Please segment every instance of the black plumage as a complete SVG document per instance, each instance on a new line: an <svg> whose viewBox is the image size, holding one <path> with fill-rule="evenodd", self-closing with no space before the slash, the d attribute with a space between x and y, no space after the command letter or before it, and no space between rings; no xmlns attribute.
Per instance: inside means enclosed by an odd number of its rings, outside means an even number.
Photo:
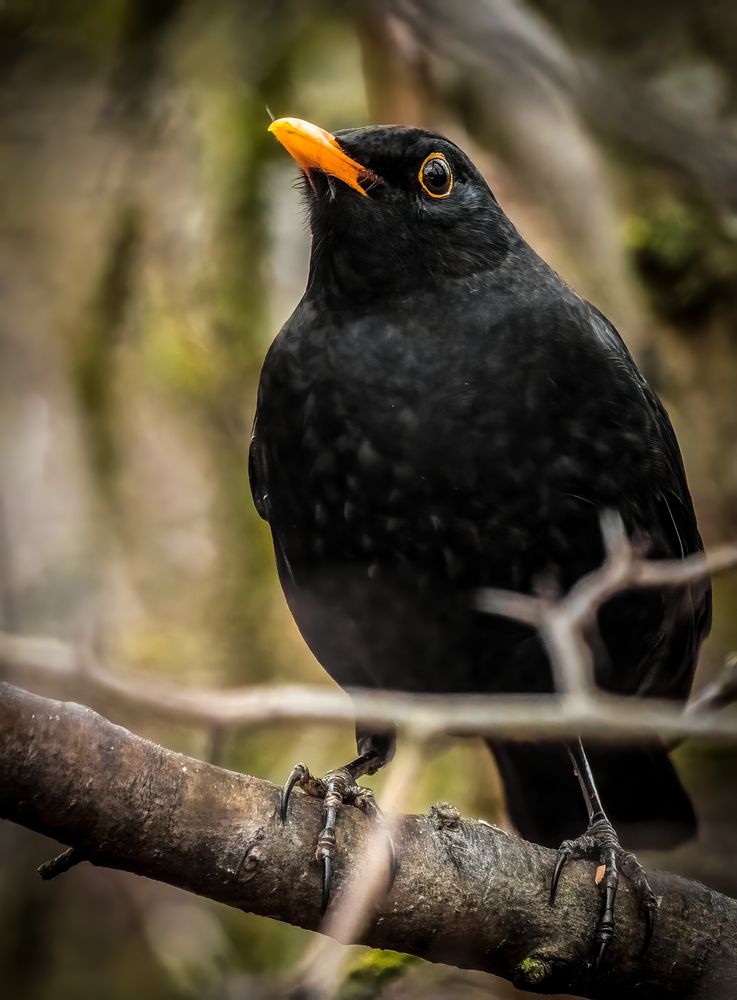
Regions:
<svg viewBox="0 0 737 1000"><path fill-rule="evenodd" d="M271 526L280 580L297 625L321 664L341 685L436 692L550 692L553 688L549 663L537 635L525 626L474 610L474 590L487 586L529 593L552 583L563 591L602 563L601 512L617 510L632 541L651 557L681 558L702 548L677 442L665 411L607 318L573 291L520 237L474 166L458 147L441 136L408 127L373 127L337 133L338 149L366 169L362 180L367 196L318 169L309 169L306 187L313 243L307 292L268 351L261 375L249 473L256 507ZM708 586L622 594L602 608L594 641L596 680L605 689L627 695L685 700L711 613ZM587 749L611 821L626 823L629 841L676 843L694 831L692 807L661 745ZM555 845L586 825L586 811L564 747L492 741L514 821L525 837ZM421 184L422 164L435 153L450 167L452 187L438 197Z"/></svg>

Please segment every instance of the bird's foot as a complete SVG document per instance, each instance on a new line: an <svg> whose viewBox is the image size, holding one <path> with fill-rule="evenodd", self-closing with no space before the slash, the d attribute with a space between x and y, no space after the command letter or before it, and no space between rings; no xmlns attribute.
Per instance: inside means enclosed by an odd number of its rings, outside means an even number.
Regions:
<svg viewBox="0 0 737 1000"><path fill-rule="evenodd" d="M593 821L583 835L573 840L564 841L558 849L550 893L550 903L554 903L561 873L568 860L595 859L604 873L596 879L603 892L602 908L596 925L595 938L594 971L598 971L615 932L614 904L621 873L631 882L637 895L645 923L645 931L640 956L644 955L651 941L658 907L657 900L650 886L645 872L635 855L622 849L616 832L607 818L601 816Z"/></svg>
<svg viewBox="0 0 737 1000"><path fill-rule="evenodd" d="M298 763L293 768L282 789L279 813L282 823L286 822L289 799L295 786L300 787L307 795L323 799L324 826L318 837L314 858L322 865L321 912L325 913L329 902L332 883L333 863L336 850L336 823L339 810L344 804L357 808L376 821L382 828L388 847L390 867L389 872L389 888L393 882L396 869L396 854L394 844L390 834L383 824L383 814L376 803L372 790L357 784L352 764L329 771L323 778L314 777L303 763Z"/></svg>

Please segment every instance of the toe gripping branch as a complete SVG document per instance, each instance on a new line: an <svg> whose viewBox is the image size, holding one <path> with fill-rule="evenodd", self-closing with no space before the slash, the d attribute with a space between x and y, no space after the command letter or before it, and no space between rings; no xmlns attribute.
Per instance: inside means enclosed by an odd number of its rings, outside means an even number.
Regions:
<svg viewBox="0 0 737 1000"><path fill-rule="evenodd" d="M562 871L569 860L594 859L604 866L604 875L601 884L603 895L602 908L596 925L595 940L594 972L598 972L615 932L614 905L621 872L631 882L638 897L645 923L645 932L639 956L644 956L651 942L658 906L656 898L648 882L646 874L635 855L622 849L615 831L607 817L599 817L591 823L586 833L574 840L564 841L558 850L550 889L550 904L554 904Z"/></svg>
<svg viewBox="0 0 737 1000"><path fill-rule="evenodd" d="M383 814L376 803L371 790L357 784L351 764L328 772L323 779L314 777L302 762L294 766L282 789L279 812L282 823L286 822L289 800L296 785L309 795L323 799L323 809L324 825L318 837L314 856L322 866L321 911L324 915L329 903L332 884L333 864L336 848L336 823L339 810L344 805L351 805L361 810L380 825L386 839L390 862L389 877L389 889L393 883L397 867L394 843L383 821Z"/></svg>

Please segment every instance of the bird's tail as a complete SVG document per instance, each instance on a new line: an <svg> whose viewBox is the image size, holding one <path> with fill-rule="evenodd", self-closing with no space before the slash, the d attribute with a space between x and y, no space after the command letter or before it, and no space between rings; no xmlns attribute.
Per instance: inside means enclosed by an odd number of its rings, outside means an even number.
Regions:
<svg viewBox="0 0 737 1000"><path fill-rule="evenodd" d="M625 848L642 849L660 849L674 847L692 837L696 833L697 822L691 802L662 744L649 743L626 746L587 745L585 749L603 805ZM565 747L558 743L535 743L489 740L504 785L510 819L522 837L556 849L563 840L576 837L585 830L588 817L580 788Z"/></svg>

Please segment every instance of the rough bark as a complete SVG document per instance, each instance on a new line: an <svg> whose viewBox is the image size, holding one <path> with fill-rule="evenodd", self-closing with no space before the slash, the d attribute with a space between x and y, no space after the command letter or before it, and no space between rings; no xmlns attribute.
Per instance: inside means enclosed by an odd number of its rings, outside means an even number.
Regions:
<svg viewBox="0 0 737 1000"><path fill-rule="evenodd" d="M282 827L276 817L278 788L265 781L227 771L163 748L134 735L81 705L52 701L4 684L0 685L0 815L69 844L95 864L122 869L159 880L245 910L319 931L319 872L312 858L321 819L320 802L301 794L293 796L288 824ZM563 875L558 902L550 908L547 897L554 853L478 821L460 820L452 809L436 809L431 816L405 816L397 820L396 837L400 866L393 886L367 924L362 943L494 973L534 992L563 992L600 998L725 998L737 995L737 902L672 874L652 872L652 885L662 902L654 942L643 960L637 957L643 930L635 899L626 884L619 890L617 935L603 973L594 980L588 974L593 924L599 902L591 863L574 863ZM362 813L348 808L340 816L335 902L360 873L372 824Z"/></svg>

